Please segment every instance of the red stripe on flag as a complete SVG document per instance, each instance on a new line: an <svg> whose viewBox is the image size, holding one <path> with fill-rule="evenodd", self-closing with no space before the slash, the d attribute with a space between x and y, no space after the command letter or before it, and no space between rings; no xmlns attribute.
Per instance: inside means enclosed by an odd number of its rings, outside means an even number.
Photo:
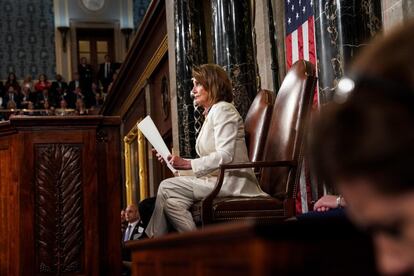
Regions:
<svg viewBox="0 0 414 276"><path fill-rule="evenodd" d="M312 15L308 20L308 28L309 46L309 61L313 63L314 64L316 64L316 51L315 42L314 23L314 18Z"/></svg>
<svg viewBox="0 0 414 276"><path fill-rule="evenodd" d="M289 69L292 65L292 36L291 34L287 36L285 42L286 40L285 46L286 44L286 59L287 69Z"/></svg>
<svg viewBox="0 0 414 276"><path fill-rule="evenodd" d="M303 37L303 25L302 25L297 29L298 47L298 59L300 60L304 59L304 51L303 42L304 44ZM304 42L307 43L309 42Z"/></svg>

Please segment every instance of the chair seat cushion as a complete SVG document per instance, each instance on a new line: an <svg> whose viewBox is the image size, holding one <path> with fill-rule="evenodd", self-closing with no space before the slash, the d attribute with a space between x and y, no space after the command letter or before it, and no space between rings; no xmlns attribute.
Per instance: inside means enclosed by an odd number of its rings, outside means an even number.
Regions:
<svg viewBox="0 0 414 276"><path fill-rule="evenodd" d="M284 218L285 214L283 201L270 197L258 197L254 198L238 197L226 197L222 198L216 198L213 202L213 214L214 220L227 220L250 219L254 219L258 220ZM201 211L201 202L196 202L193 206L192 210L193 216L197 223L197 220Z"/></svg>

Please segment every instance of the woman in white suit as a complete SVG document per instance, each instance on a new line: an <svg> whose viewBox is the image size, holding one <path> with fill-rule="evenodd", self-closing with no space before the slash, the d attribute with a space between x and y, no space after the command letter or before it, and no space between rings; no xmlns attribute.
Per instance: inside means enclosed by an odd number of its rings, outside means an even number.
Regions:
<svg viewBox="0 0 414 276"><path fill-rule="evenodd" d="M209 194L215 186L218 174L218 169L221 164L228 164L248 161L243 120L232 103L233 97L231 82L226 73L220 66L212 64L206 64L193 69L193 82L194 86L192 90L195 104L204 107L205 120L196 142L196 152L201 157L194 159L184 159L178 156L170 156L168 160L173 167L179 170L192 170L194 176L180 176L167 179L161 182L159 187L153 214L145 233L150 237L158 237L168 232L167 219L178 232L190 231L195 229L196 227L189 209L193 203ZM260 188L252 169L240 169L226 172L222 187L219 196L244 196L248 197L267 196ZM159 159L162 163L162 158L158 155Z"/></svg>

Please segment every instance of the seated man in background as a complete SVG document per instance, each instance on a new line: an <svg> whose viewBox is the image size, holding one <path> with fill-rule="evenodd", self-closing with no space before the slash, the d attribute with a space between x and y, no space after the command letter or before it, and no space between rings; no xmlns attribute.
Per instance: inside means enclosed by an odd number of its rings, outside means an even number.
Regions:
<svg viewBox="0 0 414 276"><path fill-rule="evenodd" d="M130 204L125 210L125 217L128 224L125 230L123 237L123 241L125 242L131 240L136 240L140 238L143 235L144 231L144 227L142 226L142 222L140 219L140 215L137 206L133 204Z"/></svg>
<svg viewBox="0 0 414 276"><path fill-rule="evenodd" d="M122 275L130 275L130 271L131 253L129 249L125 247L125 242L133 240L137 240L141 239L146 238L144 231L152 212L155 198L151 198L142 201L139 205L140 209L138 210L137 206L133 204L128 205L124 212L125 218L127 223L122 234L123 239L122 246L122 251L123 271ZM145 212L145 222L140 215L140 211ZM121 221L122 219L122 211L121 213Z"/></svg>
<svg viewBox="0 0 414 276"><path fill-rule="evenodd" d="M316 129L312 144L314 163L318 165L320 175L329 183L334 183L347 202L347 213L356 224L372 233L376 249L378 268L382 273L396 275L414 272L414 175L413 171L414 159L414 64L414 37L411 33L414 29L414 20L384 38L378 39L365 49L360 57L356 60L349 78L341 80L333 103L322 111Z"/></svg>

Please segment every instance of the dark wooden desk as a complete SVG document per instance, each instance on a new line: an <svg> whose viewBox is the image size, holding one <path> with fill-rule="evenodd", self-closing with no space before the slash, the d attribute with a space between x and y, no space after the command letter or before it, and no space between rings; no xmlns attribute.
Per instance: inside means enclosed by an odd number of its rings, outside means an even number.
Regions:
<svg viewBox="0 0 414 276"><path fill-rule="evenodd" d="M120 201L121 197L120 168L120 140L119 129L120 119L116 117L92 116L14 116L8 121L0 122L0 275L119 275L121 263L120 248Z"/></svg>
<svg viewBox="0 0 414 276"><path fill-rule="evenodd" d="M131 242L129 246L133 251L132 258L133 276L164 275L215 275L219 276L246 275L376 275L370 239L357 231L349 224L343 221L332 221L328 222L319 221L315 222L295 222L283 224L263 226L252 223L223 225L208 227L203 230L182 234L173 234L157 239Z"/></svg>

